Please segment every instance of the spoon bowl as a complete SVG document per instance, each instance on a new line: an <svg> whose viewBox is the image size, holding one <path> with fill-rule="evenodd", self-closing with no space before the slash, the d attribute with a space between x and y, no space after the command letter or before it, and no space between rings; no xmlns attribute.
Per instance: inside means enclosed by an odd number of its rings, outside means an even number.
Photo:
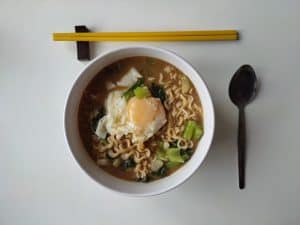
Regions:
<svg viewBox="0 0 300 225"><path fill-rule="evenodd" d="M240 107L244 107L253 100L256 94L257 84L257 78L255 72L251 66L249 65L243 65L236 71L232 78L230 82L229 91L229 95L231 100L236 106Z"/></svg>

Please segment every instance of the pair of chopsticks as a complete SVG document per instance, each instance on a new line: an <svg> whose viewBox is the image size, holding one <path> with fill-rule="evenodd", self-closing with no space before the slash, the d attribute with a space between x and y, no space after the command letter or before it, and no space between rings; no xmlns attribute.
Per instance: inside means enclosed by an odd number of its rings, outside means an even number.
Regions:
<svg viewBox="0 0 300 225"><path fill-rule="evenodd" d="M87 41L91 42L104 41L221 41L238 40L239 38L238 31L234 30L205 30L201 31L175 31L153 32L97 32L75 33L53 33L53 41Z"/></svg>

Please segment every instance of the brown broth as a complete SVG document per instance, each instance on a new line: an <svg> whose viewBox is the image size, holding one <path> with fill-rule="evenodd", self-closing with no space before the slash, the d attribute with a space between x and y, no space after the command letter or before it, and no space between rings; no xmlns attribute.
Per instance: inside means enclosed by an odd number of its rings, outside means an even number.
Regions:
<svg viewBox="0 0 300 225"><path fill-rule="evenodd" d="M152 76L157 81L160 74L166 66L172 66L177 74L183 74L180 70L166 62L155 58L140 56L123 59L113 63L100 71L89 83L84 91L80 102L78 116L78 122L80 135L84 146L92 158L96 161L98 152L92 147L93 139L92 140L93 132L90 123L90 116L92 112L102 107L109 93L106 89L106 84L108 81L112 82L116 82L133 67L137 69L140 74L144 76L146 85L150 85L152 82L147 79ZM101 167L103 169L114 176L128 180L136 180L135 175L132 169L124 171L118 167L117 168L110 165ZM201 107L201 105L199 97L194 86L192 84L192 94L197 104ZM159 140L156 134L153 137L145 142L145 146L149 146L149 142ZM196 121L202 125L202 119L200 114ZM174 172L174 171L179 168L168 170L168 175ZM168 74L164 74L164 77L170 78ZM193 149L195 149L198 141L195 144ZM151 149L151 151L155 151L155 149Z"/></svg>

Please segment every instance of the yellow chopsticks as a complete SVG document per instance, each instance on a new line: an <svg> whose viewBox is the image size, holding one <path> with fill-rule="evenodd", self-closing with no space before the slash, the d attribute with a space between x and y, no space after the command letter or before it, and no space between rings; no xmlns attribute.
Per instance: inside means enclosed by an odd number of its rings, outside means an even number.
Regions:
<svg viewBox="0 0 300 225"><path fill-rule="evenodd" d="M98 32L76 33L53 33L53 40L56 41L95 41L93 42L102 41L219 41L234 40L238 40L238 31L234 30L209 30L205 31L175 31L153 32Z"/></svg>

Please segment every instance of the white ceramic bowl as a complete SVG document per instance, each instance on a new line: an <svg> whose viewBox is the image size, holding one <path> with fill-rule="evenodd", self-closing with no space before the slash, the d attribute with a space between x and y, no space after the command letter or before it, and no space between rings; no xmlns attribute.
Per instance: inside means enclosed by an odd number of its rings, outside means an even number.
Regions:
<svg viewBox="0 0 300 225"><path fill-rule="evenodd" d="M97 182L103 186L111 190L133 196L148 196L160 194L174 188L188 179L197 169L203 161L209 150L213 138L215 121L213 104L208 90L204 82L197 71L188 63L182 58L169 51L159 48L153 47L140 46L134 47L121 48L102 54L89 63L81 73L72 88L68 98L65 113L65 130L68 143L74 157L84 171ZM77 117L80 99L83 91L89 82L101 69L117 60L133 56L146 56L158 58L167 62L175 66L190 78L197 90L203 107L204 115L204 135L200 141L196 150L192 157L184 166L174 173L162 179L147 183L130 182L113 177L98 167L88 154L84 148L79 135Z"/></svg>

